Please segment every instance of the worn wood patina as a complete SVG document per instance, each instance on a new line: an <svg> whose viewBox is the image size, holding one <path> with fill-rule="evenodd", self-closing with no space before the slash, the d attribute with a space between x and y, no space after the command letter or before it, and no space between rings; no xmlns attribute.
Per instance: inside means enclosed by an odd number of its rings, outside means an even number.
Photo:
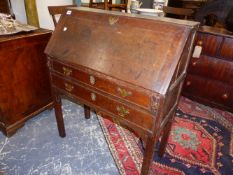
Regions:
<svg viewBox="0 0 233 175"><path fill-rule="evenodd" d="M48 60L57 122L60 136L65 138L65 128L62 115L61 102L61 97L64 96L76 102L84 103L86 119L90 117L90 108L94 109L101 116L110 118L115 122L137 133L137 135L143 139L146 144L144 158L142 166L141 174L144 175L148 174L154 151L154 147L163 130L163 136L159 154L162 156L166 144L174 114L180 94L192 48L194 38L198 25L196 22L192 22L127 14L94 9L82 8L72 8L67 10L66 14L62 16L49 42L45 51L48 57Z"/></svg>

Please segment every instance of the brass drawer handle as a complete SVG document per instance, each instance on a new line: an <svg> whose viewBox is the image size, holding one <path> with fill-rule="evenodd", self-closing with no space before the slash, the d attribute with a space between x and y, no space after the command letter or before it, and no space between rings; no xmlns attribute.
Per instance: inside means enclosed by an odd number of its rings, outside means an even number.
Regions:
<svg viewBox="0 0 233 175"><path fill-rule="evenodd" d="M72 70L66 67L61 68L63 69L63 73L64 75L69 76L72 74Z"/></svg>
<svg viewBox="0 0 233 175"><path fill-rule="evenodd" d="M226 100L227 98L228 100L229 95L226 93L222 95L222 98Z"/></svg>
<svg viewBox="0 0 233 175"><path fill-rule="evenodd" d="M96 97L95 93L91 93L91 99L92 101L96 101Z"/></svg>
<svg viewBox="0 0 233 175"><path fill-rule="evenodd" d="M197 64L197 62L195 60L193 63L192 61L192 65L194 68Z"/></svg>
<svg viewBox="0 0 233 175"><path fill-rule="evenodd" d="M186 86L190 86L191 85L191 81L187 81L186 84Z"/></svg>
<svg viewBox="0 0 233 175"><path fill-rule="evenodd" d="M199 40L197 43L197 45L202 46L203 45L203 41Z"/></svg>
<svg viewBox="0 0 233 175"><path fill-rule="evenodd" d="M129 114L129 110L126 109L122 106L117 106L117 108L116 108L118 112L118 115L122 117L124 117Z"/></svg>
<svg viewBox="0 0 233 175"><path fill-rule="evenodd" d="M90 83L93 85L94 85L96 81L94 76L91 75L89 81L90 79Z"/></svg>
<svg viewBox="0 0 233 175"><path fill-rule="evenodd" d="M69 92L71 92L73 90L74 86L70 84L66 83L65 84L65 89Z"/></svg>
<svg viewBox="0 0 233 175"><path fill-rule="evenodd" d="M130 91L128 91L119 87L118 86L117 90L119 94L123 97L131 96L132 94L132 92Z"/></svg>

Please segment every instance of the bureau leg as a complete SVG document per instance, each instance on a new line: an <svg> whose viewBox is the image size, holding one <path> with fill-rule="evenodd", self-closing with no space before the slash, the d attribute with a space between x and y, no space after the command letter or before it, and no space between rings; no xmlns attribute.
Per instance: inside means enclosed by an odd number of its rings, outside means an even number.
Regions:
<svg viewBox="0 0 233 175"><path fill-rule="evenodd" d="M90 107L85 105L84 104L84 109L85 117L86 119L90 119Z"/></svg>
<svg viewBox="0 0 233 175"><path fill-rule="evenodd" d="M9 127L3 126L3 128L2 129L4 134L8 137L10 137L14 135L17 131L19 129L24 126L25 123L23 122L18 122L20 123L16 123L18 124L13 126L15 127ZM0 124L0 129L1 131L1 127L2 127Z"/></svg>
<svg viewBox="0 0 233 175"><path fill-rule="evenodd" d="M159 148L159 157L162 157L164 155L166 146L168 141L168 139L170 132L172 124L172 120L169 120L164 129L161 141Z"/></svg>
<svg viewBox="0 0 233 175"><path fill-rule="evenodd" d="M149 173L150 166L152 162L152 160L154 153L154 146L156 142L159 139L156 139L152 137L148 137L146 144L146 148L145 150L143 162L141 171L141 175L148 175Z"/></svg>
<svg viewBox="0 0 233 175"><path fill-rule="evenodd" d="M55 95L54 98L54 106L56 119L57 123L57 127L58 127L59 134L61 137L65 137L66 135L65 130L63 117L61 105L61 97L59 95Z"/></svg>

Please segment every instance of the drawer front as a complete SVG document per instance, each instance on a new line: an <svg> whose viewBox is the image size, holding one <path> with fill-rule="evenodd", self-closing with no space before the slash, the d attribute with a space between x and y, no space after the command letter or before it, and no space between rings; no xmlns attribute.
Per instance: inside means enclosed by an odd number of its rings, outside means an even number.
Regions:
<svg viewBox="0 0 233 175"><path fill-rule="evenodd" d="M216 58L202 55L201 56L200 58L192 58L189 65L188 72L189 73L202 76L206 78L214 79L220 81L224 82L232 86L233 86L233 62Z"/></svg>
<svg viewBox="0 0 233 175"><path fill-rule="evenodd" d="M119 117L121 118L119 119L125 120L147 130L151 130L154 122L153 123L153 118L154 117L149 114L135 109L134 107L132 108L109 97L104 96L93 90L79 85L63 79L53 74L52 77L52 81L55 86L63 90L79 99L82 102L95 108L99 108L111 113Z"/></svg>
<svg viewBox="0 0 233 175"><path fill-rule="evenodd" d="M221 49L220 52L220 56L224 58L231 59L233 62L233 38L225 38Z"/></svg>
<svg viewBox="0 0 233 175"><path fill-rule="evenodd" d="M70 67L57 62L53 62L53 69L58 72L66 76L66 77L70 77L89 85L90 86L98 89L99 90L110 94L124 99L130 102L132 102L141 106L147 109L149 109L150 101L150 95L149 95L144 92L140 91L141 92L132 89L128 87L121 85L116 81L111 78L104 76L106 77L104 80L103 76L99 75L97 77L96 72L94 76L90 71L86 71L86 72L76 69L74 69Z"/></svg>
<svg viewBox="0 0 233 175"><path fill-rule="evenodd" d="M195 42L195 45L198 45L202 47L202 51L201 53L205 55L214 56L216 55L218 50L219 50L221 42L222 42L222 37L220 36L215 36L215 35L200 33L200 31L197 35Z"/></svg>
<svg viewBox="0 0 233 175"><path fill-rule="evenodd" d="M184 85L184 93L194 97L196 97L200 99L205 99L203 100L208 101L213 104L218 104L222 106L226 106L232 108L233 106L233 86L229 86L221 82L209 79L202 78L202 77L189 74L186 78Z"/></svg>

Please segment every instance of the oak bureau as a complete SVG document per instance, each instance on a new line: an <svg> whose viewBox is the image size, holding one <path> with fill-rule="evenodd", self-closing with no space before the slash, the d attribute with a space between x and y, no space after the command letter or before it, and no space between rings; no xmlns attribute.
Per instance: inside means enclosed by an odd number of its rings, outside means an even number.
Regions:
<svg viewBox="0 0 233 175"><path fill-rule="evenodd" d="M47 54L56 117L60 136L65 138L65 130L61 107L61 97L65 97L77 102L84 104L86 118L90 117L90 109L94 109L96 112L104 117L109 117L115 122L135 132L146 144L141 174L145 175L149 173L149 167L151 163L154 152L154 146L158 139L162 131L164 130L159 152L160 156L163 154L174 114L180 94L192 48L195 35L199 23L184 21L174 20L163 18L155 18L94 9L82 8L70 8L61 18L46 48L45 53Z"/></svg>

